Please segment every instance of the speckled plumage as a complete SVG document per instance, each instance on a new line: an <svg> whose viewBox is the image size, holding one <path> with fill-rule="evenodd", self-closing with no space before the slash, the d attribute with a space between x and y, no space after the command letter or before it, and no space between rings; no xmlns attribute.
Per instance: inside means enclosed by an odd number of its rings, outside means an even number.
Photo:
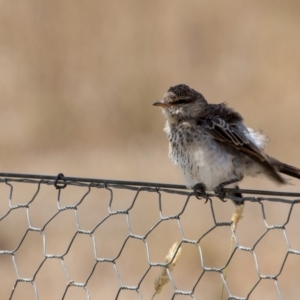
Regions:
<svg viewBox="0 0 300 300"><path fill-rule="evenodd" d="M279 173L280 172L299 178L300 178L300 170L291 166L281 163L265 154L264 150L268 142L268 138L261 133L245 126L241 115L230 108L224 103L218 104L208 104L202 94L184 84L180 84L169 89L162 101L157 101L154 105L163 107L163 112L167 119L164 130L167 134L169 141L169 156L173 163L179 167L183 175L186 185L191 188L198 183L203 183L208 190L214 190L216 187L224 182L232 180L240 181L245 175L254 176L262 173L279 183L286 183Z"/></svg>

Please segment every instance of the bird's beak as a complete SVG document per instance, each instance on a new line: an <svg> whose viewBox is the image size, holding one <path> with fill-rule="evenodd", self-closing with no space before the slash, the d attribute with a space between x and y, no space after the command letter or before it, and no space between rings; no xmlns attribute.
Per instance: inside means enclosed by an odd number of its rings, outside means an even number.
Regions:
<svg viewBox="0 0 300 300"><path fill-rule="evenodd" d="M157 101L152 104L155 106L159 106L165 108L163 107L168 107L172 106L168 103L164 102L164 100L159 100L161 101Z"/></svg>

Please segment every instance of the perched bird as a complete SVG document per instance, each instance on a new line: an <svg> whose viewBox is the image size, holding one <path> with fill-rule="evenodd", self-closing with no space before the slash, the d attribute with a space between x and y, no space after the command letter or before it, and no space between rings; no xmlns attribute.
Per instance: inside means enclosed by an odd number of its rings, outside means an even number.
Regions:
<svg viewBox="0 0 300 300"><path fill-rule="evenodd" d="M282 185L287 181L279 174L282 173L300 179L300 169L283 163L267 155L264 151L269 139L260 132L246 127L243 122L242 116L224 103L216 104L209 104L202 94L184 84L180 84L169 88L161 101L156 101L153 105L160 106L167 120L164 130L169 138L169 156L174 165L178 165L183 175L187 188L194 188L195 192L203 193L207 190L214 191L224 198L223 186L227 185L239 187L235 184L242 180L244 176L255 176L262 174Z"/></svg>

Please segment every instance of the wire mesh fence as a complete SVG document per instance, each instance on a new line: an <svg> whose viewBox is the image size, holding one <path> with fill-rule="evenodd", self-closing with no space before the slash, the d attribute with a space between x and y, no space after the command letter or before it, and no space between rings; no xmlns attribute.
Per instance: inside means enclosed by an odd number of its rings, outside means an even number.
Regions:
<svg viewBox="0 0 300 300"><path fill-rule="evenodd" d="M179 185L65 177L61 174L54 176L0 173L0 275L0 289L1 299L228 299L300 299L300 244L299 231L300 209L300 193L283 193L266 191L242 190L245 206L234 206L231 201L221 202L215 194L208 194L199 199L190 191ZM238 202L242 199L230 197Z"/></svg>

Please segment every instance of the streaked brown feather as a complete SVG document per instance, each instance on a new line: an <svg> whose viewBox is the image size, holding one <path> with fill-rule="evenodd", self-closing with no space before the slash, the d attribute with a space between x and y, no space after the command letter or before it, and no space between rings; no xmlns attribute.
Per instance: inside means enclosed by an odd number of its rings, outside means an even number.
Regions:
<svg viewBox="0 0 300 300"><path fill-rule="evenodd" d="M255 143L250 140L241 129L241 125L243 120L239 114L233 110L227 107L225 103L220 104L211 104L206 115L202 117L198 120L197 124L204 127L216 140L228 146L240 151L261 165L277 182L282 183L286 182L280 175L277 170L272 164L268 157L257 147Z"/></svg>

